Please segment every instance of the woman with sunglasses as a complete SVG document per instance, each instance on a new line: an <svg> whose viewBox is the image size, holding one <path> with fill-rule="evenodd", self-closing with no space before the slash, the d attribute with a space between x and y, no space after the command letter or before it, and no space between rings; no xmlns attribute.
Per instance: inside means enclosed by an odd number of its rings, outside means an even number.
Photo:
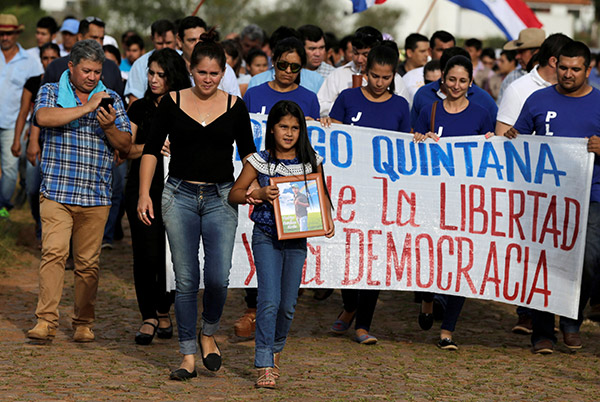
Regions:
<svg viewBox="0 0 600 402"><path fill-rule="evenodd" d="M165 249L165 231L161 215L160 202L164 184L163 158L158 158L155 172L150 188L150 196L155 207L155 219L152 225L147 226L137 219L137 212L139 185L139 176L141 157L160 101L169 92L189 88L191 84L185 63L174 49L165 48L152 53L148 60L148 88L143 98L132 103L127 112L131 122L133 145L126 159L132 159L125 190L125 208L130 225L133 254L133 267L135 288L139 307L143 322L135 336L135 343L142 345L149 345L156 334L159 338L168 339L172 337L173 329L169 313L174 297L174 292L166 292Z"/></svg>
<svg viewBox="0 0 600 402"><path fill-rule="evenodd" d="M244 101L250 113L268 114L273 106L279 101L284 100L292 101L300 106L307 119L319 119L319 103L316 94L300 86L300 71L306 63L306 54L303 44L296 38L285 38L278 42L273 51L273 65L275 69L275 78L271 81L252 88L248 89L244 96Z"/></svg>
<svg viewBox="0 0 600 402"><path fill-rule="evenodd" d="M391 41L385 41L370 50L367 58L366 67L367 85L363 87L352 88L342 91L334 103L329 116L321 119L322 125L327 126L331 123L348 124L400 132L410 132L410 116L408 102L403 98L394 94L394 79L399 57L397 44ZM354 340L361 344L368 345L377 343L377 338L369 334L371 324L378 298L379 290L373 289L342 289L343 309L330 329L333 334L339 335L344 334L355 319L355 333Z"/></svg>
<svg viewBox="0 0 600 402"><path fill-rule="evenodd" d="M162 217L168 237L176 281L175 309L180 349L183 359L179 368L171 373L170 378L179 381L196 377L195 356L199 344L202 361L207 370L216 371L221 367L221 353L214 336L218 329L226 298L238 217L237 206L228 202L228 194L233 185L234 175L233 159L234 142L242 161L256 151L248 112L243 101L218 89L226 67L226 55L221 45L215 42L216 32L212 29L200 36L201 40L195 45L190 62L190 69L195 87L165 94L159 105L143 153L140 169L139 200L137 210L138 219L149 226L155 223L154 203L150 195L151 183L164 141L169 135L171 156L169 164L169 176L164 186L161 203ZM198 338L196 332L200 278L199 248L201 240L204 252L203 277L204 282L202 328Z"/></svg>

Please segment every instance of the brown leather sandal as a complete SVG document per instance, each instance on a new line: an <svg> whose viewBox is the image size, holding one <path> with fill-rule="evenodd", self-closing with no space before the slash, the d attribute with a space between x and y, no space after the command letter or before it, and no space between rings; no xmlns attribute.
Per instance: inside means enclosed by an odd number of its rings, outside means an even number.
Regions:
<svg viewBox="0 0 600 402"><path fill-rule="evenodd" d="M274 375L275 379L279 379L281 372L279 364L280 358L280 353L274 353L274 358L273 377Z"/></svg>
<svg viewBox="0 0 600 402"><path fill-rule="evenodd" d="M257 379L255 383L255 388L263 388L272 389L276 388L276 379L273 372L274 367L267 367L258 369L258 373L259 377Z"/></svg>

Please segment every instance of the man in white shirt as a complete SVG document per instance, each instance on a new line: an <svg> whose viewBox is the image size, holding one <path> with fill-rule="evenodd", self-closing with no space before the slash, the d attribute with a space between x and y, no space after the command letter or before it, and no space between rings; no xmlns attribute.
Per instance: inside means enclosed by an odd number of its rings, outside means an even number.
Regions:
<svg viewBox="0 0 600 402"><path fill-rule="evenodd" d="M36 34L35 32L37 46L31 48L26 50L30 56L39 62L39 67L43 70L40 57L40 47L47 43L52 42L55 40L58 30L58 26L54 18L50 16L46 16L37 21L36 28Z"/></svg>
<svg viewBox="0 0 600 402"><path fill-rule="evenodd" d="M147 70L148 60L151 54L156 50L160 50L164 48L176 49L177 44L175 39L176 33L176 27L170 20L162 19L154 22L151 26L151 39L154 45L154 50L146 53L139 58L133 63L129 73L124 92L128 98L130 105L136 100L143 97L147 88L148 81L147 74Z"/></svg>
<svg viewBox="0 0 600 402"><path fill-rule="evenodd" d="M182 51L182 55L189 70L191 58L195 45L201 41L200 36L207 31L207 25L201 18L194 16L189 16L182 19L179 24L178 29L177 42ZM227 63L225 66L225 73L219 85L219 88L228 93L235 96L241 96L240 90L235 73ZM193 86L194 84L191 75L190 76L190 80Z"/></svg>
<svg viewBox="0 0 600 402"><path fill-rule="evenodd" d="M429 41L429 52L432 60L439 60L444 50L450 48L454 47L456 42L454 36L446 31L436 31L431 37ZM411 105L414 96L420 87L421 87L425 84L423 67L419 67L409 71L402 77L409 94L408 100Z"/></svg>
<svg viewBox="0 0 600 402"><path fill-rule="evenodd" d="M546 39L542 44L539 50L538 57L539 64L529 73L513 82L506 90L501 101L497 117L496 127L495 131L497 135L504 135L508 129L514 125L527 98L534 92L540 89L553 85L557 83L556 65L559 52L564 45L572 41L570 38L562 34L553 34Z"/></svg>
<svg viewBox="0 0 600 402"><path fill-rule="evenodd" d="M344 90L353 86L353 75L362 75L362 85L366 85L365 71L366 63L369 51L383 40L381 33L373 27L366 26L358 29L355 34L352 40L353 54L353 61L334 70L325 80L318 93L318 98L320 106L320 116L327 116L339 94ZM396 94L403 97L408 100L410 105L409 94L399 74L396 74L394 81Z"/></svg>

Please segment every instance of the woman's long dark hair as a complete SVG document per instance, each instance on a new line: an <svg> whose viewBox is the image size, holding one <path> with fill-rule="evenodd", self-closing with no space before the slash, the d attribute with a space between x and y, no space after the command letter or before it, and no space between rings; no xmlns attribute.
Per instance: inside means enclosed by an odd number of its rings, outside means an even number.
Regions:
<svg viewBox="0 0 600 402"><path fill-rule="evenodd" d="M156 62L163 70L166 78L167 92L172 91L178 91L182 89L189 88L191 84L188 72L184 60L175 50L168 48L163 48L163 49L155 51L151 54L148 60L148 68L150 68L151 63ZM145 93L144 98L150 101L154 101L159 95L153 94L149 86Z"/></svg>
<svg viewBox="0 0 600 402"><path fill-rule="evenodd" d="M374 64L384 65L389 65L392 69L393 78L388 88L389 93L394 94L395 88L395 73L397 69L399 57L398 49L396 43L392 41L386 40L373 47L369 52L367 57L366 68L367 74Z"/></svg>
<svg viewBox="0 0 600 402"><path fill-rule="evenodd" d="M270 110L267 121L265 137L265 149L269 151L271 157L276 161L275 152L276 146L274 134L274 127L284 117L290 115L294 117L298 120L300 130L298 140L294 146L298 160L301 164L310 163L313 172L317 172L317 164L314 150L309 140L305 117L303 111L295 102L287 100L283 100L276 103Z"/></svg>
<svg viewBox="0 0 600 402"><path fill-rule="evenodd" d="M274 127L284 116L293 116L298 120L300 130L298 140L294 147L296 151L296 156L303 168L305 183L306 185L306 169L305 164L310 163L313 173L317 173L318 167L314 150L310 142L305 117L303 111L295 102L287 100L281 100L272 107L269 113L267 121L265 137L265 148L269 153L268 166L272 163L276 166L279 162L275 155L275 151L276 146L274 134ZM331 204L331 199L326 186L324 191Z"/></svg>

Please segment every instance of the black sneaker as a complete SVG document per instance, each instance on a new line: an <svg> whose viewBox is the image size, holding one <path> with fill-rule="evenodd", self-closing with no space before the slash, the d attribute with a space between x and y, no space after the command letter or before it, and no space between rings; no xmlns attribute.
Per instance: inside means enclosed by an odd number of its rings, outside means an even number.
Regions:
<svg viewBox="0 0 600 402"><path fill-rule="evenodd" d="M458 350L458 348L457 344L450 339L448 338L443 338L438 341L437 346L439 348L444 350L448 350L453 351Z"/></svg>

